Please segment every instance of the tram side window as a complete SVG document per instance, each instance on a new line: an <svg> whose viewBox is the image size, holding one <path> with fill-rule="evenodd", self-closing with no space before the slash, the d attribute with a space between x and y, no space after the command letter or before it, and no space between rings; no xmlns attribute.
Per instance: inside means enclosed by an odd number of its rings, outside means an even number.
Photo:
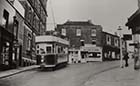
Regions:
<svg viewBox="0 0 140 86"><path fill-rule="evenodd" d="M51 53L51 47L46 47L46 49L47 53Z"/></svg>
<svg viewBox="0 0 140 86"><path fill-rule="evenodd" d="M39 54L39 50L37 50L37 54Z"/></svg>
<svg viewBox="0 0 140 86"><path fill-rule="evenodd" d="M58 47L58 53L61 53L61 47Z"/></svg>

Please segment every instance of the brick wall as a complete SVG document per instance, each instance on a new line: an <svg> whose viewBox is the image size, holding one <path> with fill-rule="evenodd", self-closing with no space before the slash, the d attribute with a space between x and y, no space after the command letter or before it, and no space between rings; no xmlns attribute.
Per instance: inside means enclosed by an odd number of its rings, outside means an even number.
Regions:
<svg viewBox="0 0 140 86"><path fill-rule="evenodd" d="M69 39L70 43L70 47L72 47L79 48L81 45L81 41L79 40L84 40L84 43L87 44L92 44L92 40L96 39L96 44L97 46L101 46L102 45L101 41L102 43L102 27L99 25L67 25L63 24L61 25L57 25L57 29L56 30L59 34L59 36L63 35L61 34L61 30L62 28L66 29L66 36L61 36L63 37L67 37ZM95 37L91 36L92 29L96 29L96 36ZM76 34L76 30L78 29L81 29L81 36L77 36Z"/></svg>

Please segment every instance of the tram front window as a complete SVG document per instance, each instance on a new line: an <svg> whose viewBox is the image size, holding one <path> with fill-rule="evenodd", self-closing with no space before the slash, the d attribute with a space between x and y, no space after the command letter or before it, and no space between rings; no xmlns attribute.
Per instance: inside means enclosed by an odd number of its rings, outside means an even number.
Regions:
<svg viewBox="0 0 140 86"><path fill-rule="evenodd" d="M51 53L51 47L46 47L46 49L47 53Z"/></svg>
<svg viewBox="0 0 140 86"><path fill-rule="evenodd" d="M55 59L55 55L53 54L49 54L51 55L45 55L44 58L46 64L51 65L55 64L56 60Z"/></svg>

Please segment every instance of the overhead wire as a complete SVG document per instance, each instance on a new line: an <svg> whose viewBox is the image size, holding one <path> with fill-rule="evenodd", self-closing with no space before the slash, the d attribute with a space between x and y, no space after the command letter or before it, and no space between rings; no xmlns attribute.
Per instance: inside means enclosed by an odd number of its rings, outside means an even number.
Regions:
<svg viewBox="0 0 140 86"><path fill-rule="evenodd" d="M56 27L55 15L54 15L53 5L52 5L52 1L51 0L49 0L50 1L50 8L51 8L52 18L53 18L53 23L51 23L51 24L54 24L54 29ZM49 23L50 24L50 23Z"/></svg>

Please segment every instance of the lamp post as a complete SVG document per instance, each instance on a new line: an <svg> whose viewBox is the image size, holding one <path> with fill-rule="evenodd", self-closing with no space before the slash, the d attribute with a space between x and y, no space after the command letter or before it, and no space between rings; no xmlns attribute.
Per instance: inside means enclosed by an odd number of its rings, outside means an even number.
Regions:
<svg viewBox="0 0 140 86"><path fill-rule="evenodd" d="M16 18L16 16L14 16L13 19L14 19L13 22L13 31L14 37L13 41L14 55L12 61L13 59L15 68L17 68L19 63L18 62L18 55L17 57L18 53L17 52L19 47L18 40L18 24L19 24Z"/></svg>
<svg viewBox="0 0 140 86"><path fill-rule="evenodd" d="M119 33L120 45L120 67L123 68L123 61L122 48L122 42L121 35L122 35L121 31L122 29L120 25L118 29Z"/></svg>

